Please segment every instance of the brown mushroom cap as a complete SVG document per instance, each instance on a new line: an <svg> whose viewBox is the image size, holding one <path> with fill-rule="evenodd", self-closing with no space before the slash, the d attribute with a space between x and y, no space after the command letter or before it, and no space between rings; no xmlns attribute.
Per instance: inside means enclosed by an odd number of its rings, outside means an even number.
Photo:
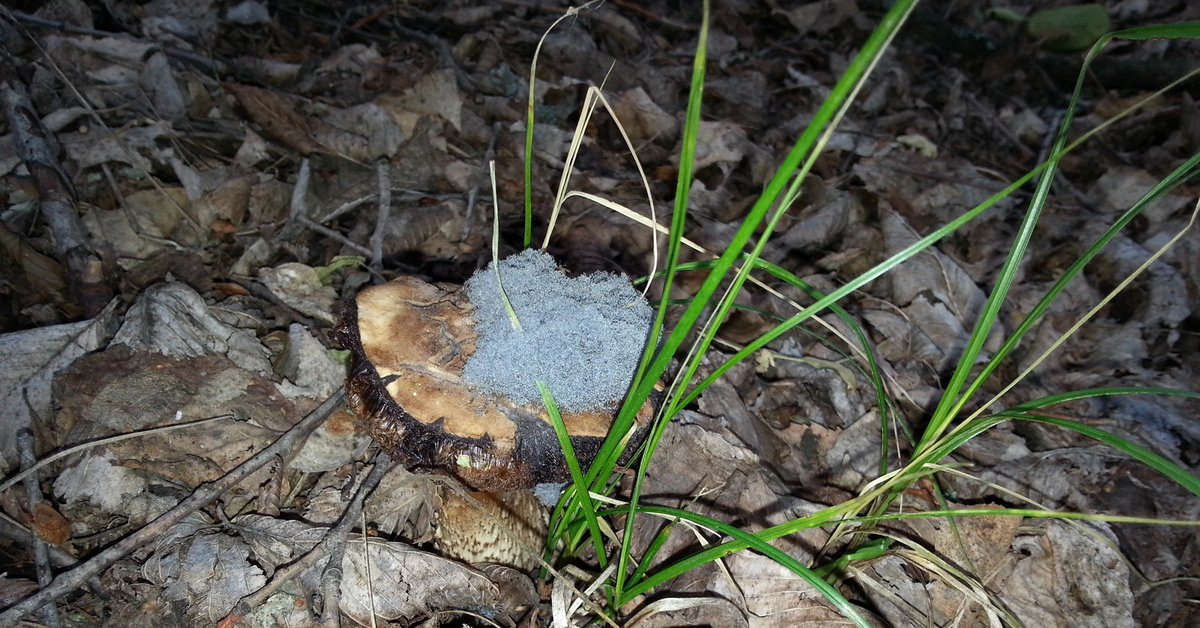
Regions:
<svg viewBox="0 0 1200 628"><path fill-rule="evenodd" d="M334 334L352 356L346 396L352 409L387 452L411 470L440 470L455 476L473 489L489 491L517 490L570 479L566 461L545 409L477 391L461 381L462 369L476 347L472 304L458 285L430 284L409 276L365 289L345 307ZM562 413L576 454L585 468L593 460L611 425L613 414L611 408ZM639 412L632 445L639 443L656 409L649 401Z"/></svg>

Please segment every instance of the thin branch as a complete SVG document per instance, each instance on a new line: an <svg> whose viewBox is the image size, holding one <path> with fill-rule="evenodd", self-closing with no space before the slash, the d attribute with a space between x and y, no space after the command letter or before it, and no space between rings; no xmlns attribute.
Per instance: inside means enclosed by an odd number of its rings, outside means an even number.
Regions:
<svg viewBox="0 0 1200 628"><path fill-rule="evenodd" d="M57 158L59 148L53 134L43 127L24 84L16 72L16 62L6 50L0 49L0 102L14 138L18 155L27 167L38 190L39 207L54 238L56 255L66 268L68 285L73 299L87 317L94 317L112 298L112 289L106 282L101 259L92 244L75 205L75 190Z"/></svg>
<svg viewBox="0 0 1200 628"><path fill-rule="evenodd" d="M48 549L48 543L38 536L35 532L32 536L32 547L38 584L43 589L52 583L53 575ZM17 435L17 448L22 468L29 469L36 465L36 456L34 452L34 438L31 430L23 429ZM34 513L39 504L44 500L37 474L33 473L26 477L24 483L29 512ZM44 621L50 628L57 628L61 625L56 604L53 600L45 603L42 609Z"/></svg>
<svg viewBox="0 0 1200 628"><path fill-rule="evenodd" d="M366 496L374 490L394 464L392 458L385 452L381 450L375 455L375 465L362 482L353 500L337 524L326 537L330 558L322 575L322 623L325 628L338 628L340 624L340 587L342 576L342 565L347 539L354 524L358 521Z"/></svg>
<svg viewBox="0 0 1200 628"><path fill-rule="evenodd" d="M390 216L391 202L391 183L390 172L391 164L387 159L381 158L376 164L378 187L378 210L375 228L370 240L371 257L369 266L373 271L377 272L382 268L383 242Z"/></svg>

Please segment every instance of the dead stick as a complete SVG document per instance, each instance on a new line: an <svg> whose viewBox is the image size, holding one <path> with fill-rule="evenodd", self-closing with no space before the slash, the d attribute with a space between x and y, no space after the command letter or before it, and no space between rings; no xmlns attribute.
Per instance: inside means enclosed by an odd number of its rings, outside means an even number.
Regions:
<svg viewBox="0 0 1200 628"><path fill-rule="evenodd" d="M382 268L383 243L387 230L391 206L391 191L390 162L384 158L380 158L376 164L378 188L378 211L375 229L370 239L371 258L369 266L372 271L379 272Z"/></svg>
<svg viewBox="0 0 1200 628"><path fill-rule="evenodd" d="M217 498L275 458L301 445L310 433L330 415L344 397L343 387L274 442L214 482L200 487L190 496L147 525L68 572L61 574L47 587L0 613L0 628L13 628L28 614L82 586L88 579L102 572L118 560L144 545L160 537L168 528Z"/></svg>
<svg viewBox="0 0 1200 628"><path fill-rule="evenodd" d="M85 317L93 317L112 299L112 290L106 283L101 259L92 245L75 206L74 189L57 159L58 147L53 135L41 125L24 84L16 72L16 61L5 49L0 52L0 101L17 146L18 155L26 165L37 187L40 198L39 206L54 237L56 254L67 269L68 281L74 301L82 308Z"/></svg>
<svg viewBox="0 0 1200 628"><path fill-rule="evenodd" d="M322 589L322 627L327 628L338 628L340 624L340 586L342 578L342 564L347 540L350 532L362 512L365 497L375 489L393 465L393 460L386 452L380 451L375 458L375 465L362 482L356 495L339 522L330 532L326 539L330 558L321 579ZM364 537L367 531L363 530Z"/></svg>
<svg viewBox="0 0 1200 628"><path fill-rule="evenodd" d="M53 574L49 558L48 543L44 541L35 533L31 538L37 578L40 587L44 588L52 582ZM23 470L33 468L37 462L34 450L34 438L31 430L23 429L17 435L18 453ZM37 473L34 473L25 478L24 485L29 510L32 519L38 505L44 500ZM51 600L43 606L43 618L46 624L52 628L59 628L61 625L56 604Z"/></svg>
<svg viewBox="0 0 1200 628"><path fill-rule="evenodd" d="M249 614L292 580L340 547L344 547L354 522L360 517L364 497L375 489L384 475L395 464L389 456L381 452L375 459L375 465L360 485L358 492L337 524L328 530L323 538L307 553L295 561L276 570L271 579L264 587L242 598L227 617L217 624L222 627L238 625ZM329 614L329 608L338 606L341 600L326 593L323 604L325 615ZM322 579L330 578L328 565ZM329 565L336 564L330 561Z"/></svg>

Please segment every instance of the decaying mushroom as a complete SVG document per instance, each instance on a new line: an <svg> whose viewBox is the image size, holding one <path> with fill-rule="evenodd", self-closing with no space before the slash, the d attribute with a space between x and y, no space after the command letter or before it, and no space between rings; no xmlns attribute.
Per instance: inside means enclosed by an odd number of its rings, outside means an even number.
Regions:
<svg viewBox="0 0 1200 628"><path fill-rule="evenodd" d="M612 399L595 398L598 385L586 379L593 371L612 378L611 346L603 340L619 340L625 354L633 346L635 363L648 331L630 339L614 330L628 329L636 291L621 292L613 275L571 280L557 271L550 256L530 251L501 262L501 279L522 327L505 336L506 316L499 304L499 288L494 269L480 272L464 287L428 283L408 276L362 290L346 307L334 334L352 356L346 389L349 405L383 448L410 470L437 470L455 477L472 490L494 493L518 491L569 480L567 463L533 380L547 381L559 404L577 456L586 469L602 444L634 368L630 366ZM650 401L640 410L631 440L634 445L642 439L655 410ZM569 351L577 351L583 362L569 369ZM501 500L501 511L511 503L534 504L526 498ZM469 365L476 352L488 355ZM509 389L504 388L506 379L516 380ZM487 291L496 291L494 303ZM464 371L475 371L464 380Z"/></svg>

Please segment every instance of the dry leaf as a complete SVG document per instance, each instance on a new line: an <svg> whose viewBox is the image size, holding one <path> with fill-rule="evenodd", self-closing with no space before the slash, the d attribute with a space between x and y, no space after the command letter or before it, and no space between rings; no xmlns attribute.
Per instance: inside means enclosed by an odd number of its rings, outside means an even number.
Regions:
<svg viewBox="0 0 1200 628"><path fill-rule="evenodd" d="M260 588L267 582L262 570L247 561L250 549L243 540L204 528L199 522L192 520L174 526L159 543L154 554L143 567L143 572L150 581L162 587L161 598L167 602L181 602L189 620L195 625L215 622L226 616L242 598Z"/></svg>
<svg viewBox="0 0 1200 628"><path fill-rule="evenodd" d="M785 567L768 557L748 552L739 552L723 559L734 582L722 577L714 578L709 590L730 600L743 602L749 628L786 628L809 625L837 625L846 623L846 619L815 588Z"/></svg>
<svg viewBox="0 0 1200 628"><path fill-rule="evenodd" d="M485 575L456 561L416 550L405 544L371 539L367 542L360 538L348 544L343 562L344 573L341 585L341 610L360 625L371 626L373 617L390 621L403 620L412 621L434 612L448 609L469 608L498 612L507 601L499 599L499 590Z"/></svg>
<svg viewBox="0 0 1200 628"><path fill-rule="evenodd" d="M15 445L17 431L30 425L34 417L46 419L52 416L51 393L52 378L56 372L66 367L77 358L103 346L113 334L118 320L114 307L105 309L96 319L0 335L0 412L5 418L0 423L0 467L7 468L17 460Z"/></svg>
<svg viewBox="0 0 1200 628"><path fill-rule="evenodd" d="M264 132L293 149L305 155L330 151L313 138L310 119L297 111L295 98L257 87L226 82L221 84L232 93L251 120L260 126Z"/></svg>
<svg viewBox="0 0 1200 628"><path fill-rule="evenodd" d="M290 563L314 548L327 534L328 528L312 525L301 521L280 519L256 514L249 514L234 518L226 529L235 533L246 542L255 559L255 564L266 570L266 576L270 577L277 567Z"/></svg>
<svg viewBox="0 0 1200 628"><path fill-rule="evenodd" d="M32 529L42 541L56 545L64 543L71 538L71 524L62 514L58 512L50 502L43 500L35 505L30 515Z"/></svg>
<svg viewBox="0 0 1200 628"><path fill-rule="evenodd" d="M641 86L624 92L611 102L617 118L636 146L651 140L663 143L672 142L679 131L679 121L656 104Z"/></svg>
<svg viewBox="0 0 1200 628"><path fill-rule="evenodd" d="M404 126L403 115L397 115L403 111L414 113L425 116L438 117L449 123L457 130L461 131L462 96L458 89L457 80L454 70L444 69L425 74L410 91L399 97L388 94L383 95L376 101L395 116L397 122ZM412 136L411 129L405 128L405 135Z"/></svg>
<svg viewBox="0 0 1200 628"><path fill-rule="evenodd" d="M304 314L332 324L335 319L333 314L334 304L337 298L337 293L332 287L322 284L316 272L312 267L294 262L287 262L273 268L265 267L259 269L258 278L273 294L290 307Z"/></svg>

